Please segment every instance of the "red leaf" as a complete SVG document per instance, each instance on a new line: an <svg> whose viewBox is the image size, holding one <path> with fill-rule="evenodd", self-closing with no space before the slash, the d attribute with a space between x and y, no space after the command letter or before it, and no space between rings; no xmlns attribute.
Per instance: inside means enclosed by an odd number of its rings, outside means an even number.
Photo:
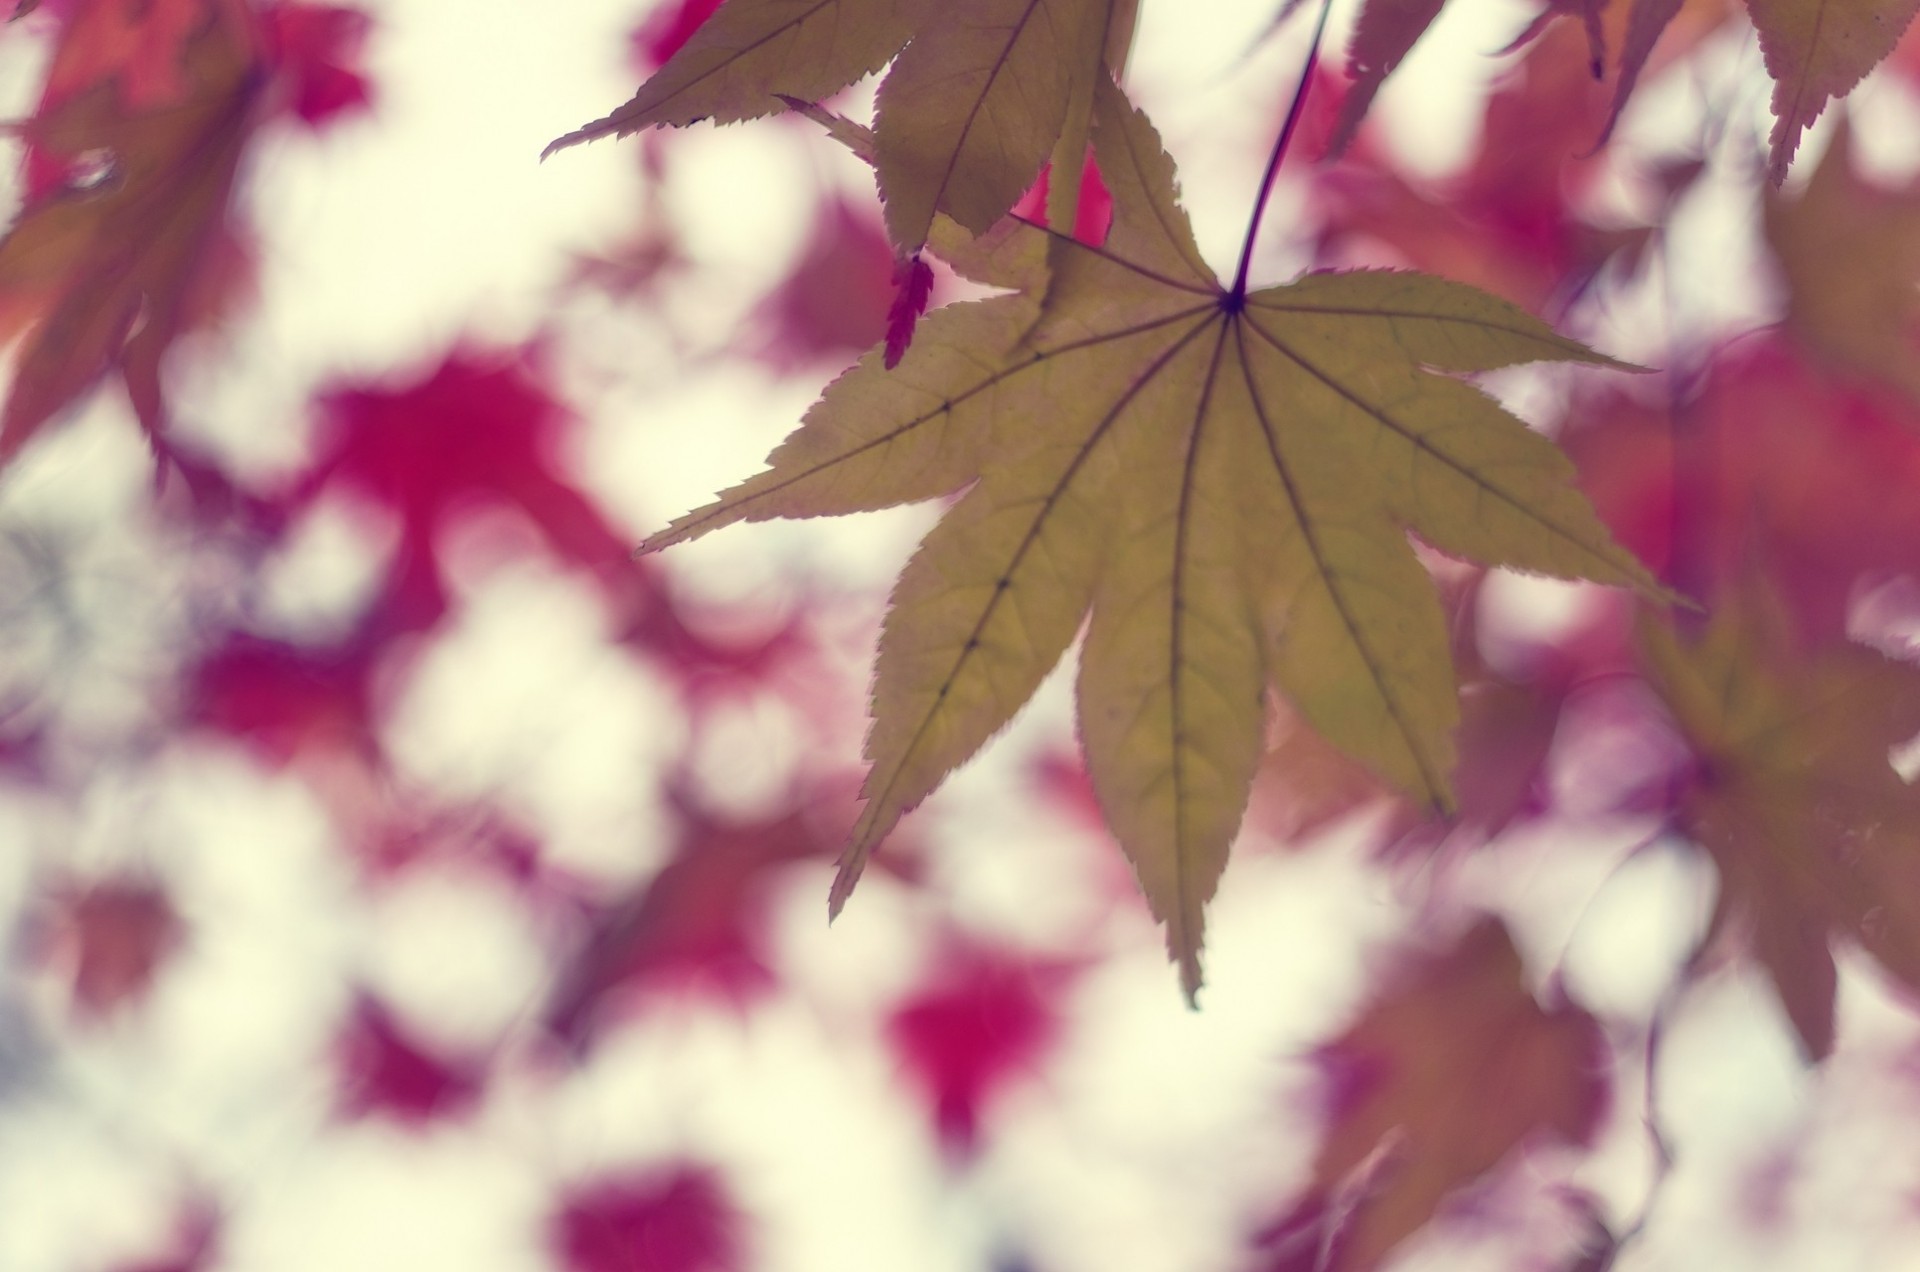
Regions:
<svg viewBox="0 0 1920 1272"><path fill-rule="evenodd" d="M383 1116L411 1126L462 1114L476 1103L485 1083L485 1065L471 1058L451 1059L438 1054L409 1034L389 1009L364 993L356 999L334 1048L339 1074L339 1107L347 1117Z"/></svg>
<svg viewBox="0 0 1920 1272"><path fill-rule="evenodd" d="M976 1143L980 1114L997 1088L1007 1079L1032 1068L1059 1034L1061 1019L1055 1000L1071 970L1061 965L1037 965L996 950L965 944L942 951L935 959L936 974L897 1007L887 1025L888 1039L930 1101L939 1136L950 1148L969 1152Z"/></svg>
<svg viewBox="0 0 1920 1272"><path fill-rule="evenodd" d="M910 259L899 262L894 273L895 294L887 318L884 366L889 369L895 367L910 346L918 319L925 313L932 294L934 273L917 252Z"/></svg>
<svg viewBox="0 0 1920 1272"><path fill-rule="evenodd" d="M373 89L357 67L372 24L366 12L353 7L295 2L271 5L260 9L260 20L270 56L282 78L294 113L309 126L318 126L344 114L358 113L370 107Z"/></svg>
<svg viewBox="0 0 1920 1272"><path fill-rule="evenodd" d="M1711 855L1721 878L1712 934L1753 957L1767 972L1809 1059L1823 1060L1834 1044L1837 977L1831 943L1841 937L1855 943L1910 989L1920 986L1920 794L1886 758L1920 729L1920 669L1846 642L1819 650L1798 647L1774 598L1759 581L1722 597L1699 640L1683 644L1662 627L1643 625L1646 674L1672 713L1675 730L1694 752L1694 770L1675 789L1671 822Z"/></svg>
<svg viewBox="0 0 1920 1272"><path fill-rule="evenodd" d="M1364 259L1378 253L1367 241L1383 242L1411 265L1481 286L1535 309L1586 284L1610 258L1644 239L1644 229L1595 227L1581 213L1584 194L1605 167L1587 156L1602 125L1606 92L1585 73L1588 48L1577 29L1565 24L1551 28L1503 78L1487 102L1481 145L1465 171L1436 183L1409 182L1382 158L1362 146L1340 166L1325 170L1317 184L1331 206L1320 250Z"/></svg>
<svg viewBox="0 0 1920 1272"><path fill-rule="evenodd" d="M1315 1162L1309 1193L1261 1239L1272 1253L1268 1272L1351 1272L1378 1267L1397 1246L1427 1222L1445 1197L1486 1174L1530 1138L1540 1136L1584 1145L1596 1128L1605 1095L1606 1045L1596 1021L1565 1003L1543 1009L1525 988L1520 960L1502 923L1486 918L1449 950L1408 971L1320 1056L1331 1086L1329 1134Z"/></svg>
<svg viewBox="0 0 1920 1272"><path fill-rule="evenodd" d="M682 1163L669 1171L602 1180L570 1194L550 1224L550 1242L570 1272L737 1272L748 1264L740 1233L742 1220L722 1180L710 1169Z"/></svg>
<svg viewBox="0 0 1920 1272"><path fill-rule="evenodd" d="M755 950L754 934L763 926L762 904L772 876L794 861L829 859L840 851L852 810L838 809L829 819L819 807L804 803L777 817L747 823L725 821L679 797L680 843L673 857L647 885L592 918L581 946L560 973L544 1017L550 1031L576 1049L585 1047L602 1023L615 996L678 987L743 995L755 993L772 979Z"/></svg>
<svg viewBox="0 0 1920 1272"><path fill-rule="evenodd" d="M617 581L630 571L630 546L560 468L556 454L572 418L541 388L531 353L490 356L458 349L423 379L398 386L338 387L320 396L320 410L331 430L322 454L292 498L301 504L336 480L384 502L398 514L401 535L389 588L391 603L408 631L429 628L444 614L448 600L438 558L438 537L457 514L479 507L508 507L526 516L561 560L591 569Z"/></svg>
<svg viewBox="0 0 1920 1272"><path fill-rule="evenodd" d="M893 252L876 219L842 197L832 197L822 206L792 274L770 294L760 313L771 328L769 345L761 354L779 367L794 368L824 359L843 359L869 348L890 331L889 305L895 301L892 281L896 278Z"/></svg>
<svg viewBox="0 0 1920 1272"><path fill-rule="evenodd" d="M147 995L160 965L181 944L185 929L165 890L156 881L133 874L100 879L82 886L65 885L52 890L48 943L53 960L71 973L74 1010L84 1018L97 1018Z"/></svg>
<svg viewBox="0 0 1920 1272"><path fill-rule="evenodd" d="M357 641L338 647L306 648L234 632L213 648L188 672L184 714L190 720L240 738L281 763L310 750L348 750L369 759L378 754L371 683L379 649L373 642Z"/></svg>
<svg viewBox="0 0 1920 1272"><path fill-rule="evenodd" d="M1909 493L1920 481L1920 417L1893 396L1845 385L1810 367L1785 339L1748 339L1715 355L1693 387L1669 407L1613 394L1575 413L1582 426L1566 434L1565 446L1582 471L1582 484L1622 543L1682 592L1707 600L1743 578L1760 551L1802 640L1815 648L1845 641L1859 587L1910 572L1920 556L1920 505Z"/></svg>
<svg viewBox="0 0 1920 1272"><path fill-rule="evenodd" d="M634 61L642 74L650 74L676 53L719 7L721 0L667 0L653 9L631 37Z"/></svg>

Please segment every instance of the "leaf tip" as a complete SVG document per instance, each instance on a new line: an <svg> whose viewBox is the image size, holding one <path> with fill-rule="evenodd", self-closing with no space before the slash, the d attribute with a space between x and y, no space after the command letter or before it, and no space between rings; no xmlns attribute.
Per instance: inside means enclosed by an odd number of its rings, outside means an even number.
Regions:
<svg viewBox="0 0 1920 1272"><path fill-rule="evenodd" d="M584 130L578 130L564 134L548 143L540 152L539 159L543 163L550 157L560 151L581 143L587 139Z"/></svg>
<svg viewBox="0 0 1920 1272"><path fill-rule="evenodd" d="M1197 951L1187 951L1182 953L1179 960L1181 989L1188 1010L1195 1012L1201 1010L1197 995L1204 984Z"/></svg>
<svg viewBox="0 0 1920 1272"><path fill-rule="evenodd" d="M829 890L828 901L828 920L830 924L838 918L857 884L865 863L866 852L851 846L842 859Z"/></svg>

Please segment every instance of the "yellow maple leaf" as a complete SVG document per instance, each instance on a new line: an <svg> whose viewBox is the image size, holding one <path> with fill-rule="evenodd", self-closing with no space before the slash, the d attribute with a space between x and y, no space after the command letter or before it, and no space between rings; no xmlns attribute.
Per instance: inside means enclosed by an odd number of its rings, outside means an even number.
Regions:
<svg viewBox="0 0 1920 1272"><path fill-rule="evenodd" d="M1714 929L1745 944L1770 977L1808 1057L1821 1059L1833 1048L1836 971L1830 940L1850 937L1904 984L1920 989L1920 789L1901 779L1888 754L1920 730L1920 669L1859 646L1842 646L1807 655L1793 649L1775 599L1751 588L1715 610L1715 620L1698 641L1683 644L1664 624L1643 623L1640 642L1651 679L1697 758L1694 773L1678 802L1678 824L1712 857L1722 879Z"/></svg>
<svg viewBox="0 0 1920 1272"><path fill-rule="evenodd" d="M1080 734L1099 801L1167 935L1189 995L1198 987L1202 914L1238 827L1261 750L1266 691L1275 683L1313 728L1425 802L1446 806L1457 700L1441 608L1405 532L1446 552L1539 572L1658 589L1571 486L1568 460L1477 389L1447 375L1542 359L1609 362L1503 301L1440 278L1390 271L1312 274L1287 287L1224 289L1199 256L1156 132L1108 80L1101 83L1093 144L1116 207L1110 239L1100 248L1011 221L961 259L963 269L1018 292L933 313L893 373L873 353L833 384L761 472L647 541L651 551L737 521L850 513L967 490L920 546L895 587L878 654L863 809L831 896L837 910L871 850L900 818L1006 723L1060 658L1091 611L1078 680Z"/></svg>
<svg viewBox="0 0 1920 1272"><path fill-rule="evenodd" d="M977 233L986 230L1013 205L1060 142L1076 165L1083 150L1095 79L1111 44L1123 42L1131 24L1131 0L966 0L938 5L929 0L727 0L625 105L549 144L546 153L588 140L709 119L724 124L781 110L784 98L817 101L899 57L880 88L875 119L875 161L889 232L904 253L923 245L937 208Z"/></svg>

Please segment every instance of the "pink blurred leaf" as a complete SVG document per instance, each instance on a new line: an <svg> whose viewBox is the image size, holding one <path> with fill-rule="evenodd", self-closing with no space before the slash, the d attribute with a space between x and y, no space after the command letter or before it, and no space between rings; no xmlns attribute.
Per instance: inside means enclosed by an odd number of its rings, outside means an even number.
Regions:
<svg viewBox="0 0 1920 1272"><path fill-rule="evenodd" d="M742 1218L722 1180L713 1170L682 1162L665 1171L603 1179L568 1193L550 1223L550 1242L570 1272L739 1272L747 1266Z"/></svg>
<svg viewBox="0 0 1920 1272"><path fill-rule="evenodd" d="M293 3L270 4L260 9L260 20L269 55L282 78L290 109L306 124L315 127L370 108L373 89L358 67L372 23L365 11L345 5Z"/></svg>
<svg viewBox="0 0 1920 1272"><path fill-rule="evenodd" d="M241 738L261 753L283 763L313 749L349 751L370 759L378 754L371 682L379 647L375 643L357 640L341 646L310 648L232 632L189 669L185 690L186 716L195 723Z"/></svg>
<svg viewBox="0 0 1920 1272"><path fill-rule="evenodd" d="M773 977L758 954L756 936L763 926L768 888L780 871L796 861L829 861L838 851L852 819L851 807L824 809L805 799L769 818L731 822L683 797L675 801L681 820L678 846L671 860L644 886L590 918L583 942L562 969L544 1016L548 1029L572 1047L585 1047L619 998L676 987L741 997L768 987Z"/></svg>
<svg viewBox="0 0 1920 1272"><path fill-rule="evenodd" d="M442 1056L409 1032L390 1009L369 995L361 994L350 1009L334 1048L339 1077L338 1100L342 1114L349 1118L384 1117L410 1126L462 1115L476 1103L486 1081L486 1067L482 1060Z"/></svg>
<svg viewBox="0 0 1920 1272"><path fill-rule="evenodd" d="M887 1024L888 1040L929 1102L941 1140L951 1149L969 1152L977 1142L980 1117L996 1091L1009 1079L1032 1070L1059 1034L1062 1021L1057 999L1074 970L1062 964L1039 964L975 943L951 943L934 956L934 977L917 987L893 1012Z"/></svg>
<svg viewBox="0 0 1920 1272"><path fill-rule="evenodd" d="M146 996L162 963L180 946L186 930L165 889L155 880L134 873L54 887L46 936L52 960L72 977L73 1008L83 1018L98 1018Z"/></svg>
<svg viewBox="0 0 1920 1272"><path fill-rule="evenodd" d="M1359 1272L1381 1266L1396 1247L1426 1223L1446 1196L1484 1176L1520 1146L1535 1137L1585 1145L1595 1130L1606 1096L1607 1045L1596 1021L1565 1002L1542 1007L1524 986L1521 961L1502 923L1486 918L1451 948L1403 971L1346 1033L1323 1049L1320 1059L1331 1084L1329 1126L1307 1194L1261 1238L1271 1257L1262 1265L1268 1272Z"/></svg>
<svg viewBox="0 0 1920 1272"><path fill-rule="evenodd" d="M542 387L537 357L526 351L492 355L457 349L423 378L398 385L339 386L321 395L320 410L329 427L320 455L292 497L299 504L336 482L379 500L397 513L401 535L389 595L409 631L433 626L444 613L448 598L439 560L440 536L458 514L482 507L507 508L526 516L559 559L617 581L630 570L630 545L560 466L559 452L573 418Z"/></svg>
<svg viewBox="0 0 1920 1272"><path fill-rule="evenodd" d="M762 353L778 366L795 368L824 359L847 359L889 335L890 307L894 302L895 257L876 218L837 195L823 204L791 275L769 296L760 313L769 326L769 345Z"/></svg>

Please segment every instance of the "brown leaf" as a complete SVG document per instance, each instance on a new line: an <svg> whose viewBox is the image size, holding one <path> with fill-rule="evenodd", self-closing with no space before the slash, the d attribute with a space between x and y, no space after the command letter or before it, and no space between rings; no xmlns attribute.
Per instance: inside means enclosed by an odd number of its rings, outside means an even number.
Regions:
<svg viewBox="0 0 1920 1272"><path fill-rule="evenodd" d="M1606 1092L1607 1048L1595 1019L1564 1002L1542 1007L1524 986L1521 961L1503 924L1489 917L1475 926L1452 948L1410 969L1320 1056L1334 1087L1329 1128L1303 1201L1261 1238L1271 1255L1266 1272L1360 1272L1380 1266L1397 1246L1426 1223L1446 1196L1480 1178L1532 1138L1586 1144L1596 1127Z"/></svg>
<svg viewBox="0 0 1920 1272"><path fill-rule="evenodd" d="M1851 939L1906 985L1920 990L1920 791L1902 779L1889 762L1889 751L1920 732L1920 670L1852 644L1798 651L1770 594L1753 583L1718 607L1715 620L1698 642L1684 643L1660 623L1643 623L1642 644L1649 674L1697 758L1695 772L1679 803L1677 822L1715 861L1723 882L1715 930L1745 944L1773 981L1807 1055L1818 1060L1831 1051L1834 1035L1835 968L1830 947L1833 938Z"/></svg>
<svg viewBox="0 0 1920 1272"><path fill-rule="evenodd" d="M1765 201L1765 234L1788 284L1787 323L1797 338L1815 358L1843 374L1874 379L1892 386L1920 406L1920 182L1891 190L1864 179L1855 162L1850 130L1844 118L1805 187L1793 198L1771 193Z"/></svg>

